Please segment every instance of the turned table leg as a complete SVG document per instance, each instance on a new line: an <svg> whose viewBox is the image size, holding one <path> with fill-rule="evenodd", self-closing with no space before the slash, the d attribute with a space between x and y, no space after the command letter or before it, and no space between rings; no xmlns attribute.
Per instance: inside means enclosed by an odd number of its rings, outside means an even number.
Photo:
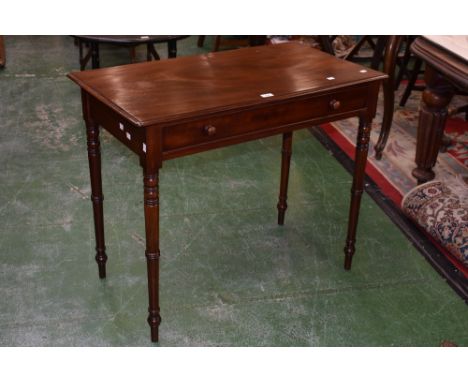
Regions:
<svg viewBox="0 0 468 382"><path fill-rule="evenodd" d="M419 185L434 178L435 175L432 169L436 162L439 149L441 146L445 124L448 114L447 107L451 100L454 94L454 88L444 77L431 66L427 65L425 71L425 76L426 88L423 92L421 104L417 134L417 143L415 160L417 167L412 171L412 175L418 180Z"/></svg>
<svg viewBox="0 0 468 382"><path fill-rule="evenodd" d="M149 295L149 304L147 321L151 329L151 341L156 342L159 340L158 331L161 320L159 304L159 260L160 256L159 245L159 201L158 170L151 171L148 167L144 167L144 208L145 220L146 242L146 249L145 254L147 261L148 291Z"/></svg>
<svg viewBox="0 0 468 382"><path fill-rule="evenodd" d="M103 199L101 173L101 159L99 133L99 126L90 120L86 120L87 138L87 145L91 184L91 198L93 207L96 247L96 254L95 258L98 265L99 275L100 278L106 278L106 263L107 259L104 234L103 205Z"/></svg>
<svg viewBox="0 0 468 382"><path fill-rule="evenodd" d="M352 258L355 251L356 234L359 214L360 204L364 187L365 169L367 161L368 150L371 127L371 121L367 121L361 116L359 120L359 125L355 155L355 159L353 181L351 191L351 198L348 225L348 230L345 248L344 247L345 257L344 267L347 271L351 268Z"/></svg>
<svg viewBox="0 0 468 382"><path fill-rule="evenodd" d="M283 134L282 149L282 155L281 174L280 187L279 200L277 204L278 214L278 224L283 226L284 222L285 212L287 208L287 195L290 163L292 152L292 132L288 132Z"/></svg>

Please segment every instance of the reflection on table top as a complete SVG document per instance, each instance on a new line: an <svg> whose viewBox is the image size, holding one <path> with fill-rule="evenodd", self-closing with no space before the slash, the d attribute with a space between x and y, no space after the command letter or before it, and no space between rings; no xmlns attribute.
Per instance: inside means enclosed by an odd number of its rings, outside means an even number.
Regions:
<svg viewBox="0 0 468 382"><path fill-rule="evenodd" d="M468 35L428 35L423 37L438 45L444 49L454 54L467 61L468 61Z"/></svg>

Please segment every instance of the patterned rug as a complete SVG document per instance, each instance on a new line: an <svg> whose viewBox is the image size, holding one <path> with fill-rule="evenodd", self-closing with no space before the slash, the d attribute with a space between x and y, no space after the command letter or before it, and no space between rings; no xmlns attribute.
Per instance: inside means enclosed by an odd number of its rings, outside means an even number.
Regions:
<svg viewBox="0 0 468 382"><path fill-rule="evenodd" d="M403 197L416 187L417 183L411 172L415 166L415 153L419 103L422 93L414 90L405 107L399 107L398 103L406 85L402 84L395 95L396 102L393 122L389 138L381 160L376 160L374 156L374 146L378 140L383 111L383 95L380 93L377 115L373 122L373 126L371 134L371 143L369 151L369 160L366 172L392 202L400 208ZM446 153L440 153L434 171L436 175L435 180L440 181L452 190L460 200L468 201L468 122L464 121L464 115L460 114L448 120L445 131L452 141ZM321 126L322 130L350 157L353 158L358 120L353 118ZM442 253L468 278L468 257L456 256L442 245L438 237L431 237ZM456 97L453 101L454 106L468 104L468 97ZM428 227L420 226L423 230Z"/></svg>

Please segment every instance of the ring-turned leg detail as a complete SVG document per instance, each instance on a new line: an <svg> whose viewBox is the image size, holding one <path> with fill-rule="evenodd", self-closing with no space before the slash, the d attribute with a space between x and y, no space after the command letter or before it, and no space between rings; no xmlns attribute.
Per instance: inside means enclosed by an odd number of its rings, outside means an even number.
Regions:
<svg viewBox="0 0 468 382"><path fill-rule="evenodd" d="M371 128L371 122L366 122L362 116L359 120L359 126L356 149L353 181L351 191L351 199L348 224L348 230L345 248L344 247L345 257L344 268L348 270L351 268L352 258L355 251L356 234L358 221L361 198L364 188L365 166L366 166Z"/></svg>
<svg viewBox="0 0 468 382"><path fill-rule="evenodd" d="M279 200L277 204L278 214L278 223L280 226L284 224L285 213L287 208L287 196L289 175L290 163L291 158L292 154L292 132L288 132L283 134L282 151L282 157L281 174L280 187Z"/></svg>
<svg viewBox="0 0 468 382"><path fill-rule="evenodd" d="M149 305L148 311L149 313L147 321L151 329L151 341L156 342L159 340L158 331L161 320L159 304L159 260L160 256L159 245L159 200L158 177L158 172L152 174L145 171L144 176L144 202L145 220L146 242L146 249L145 254L147 262Z"/></svg>
<svg viewBox="0 0 468 382"><path fill-rule="evenodd" d="M87 136L87 145L91 184L91 197L93 208L94 224L95 228L96 250L96 254L95 258L98 265L99 275L100 278L106 278L106 265L107 259L104 234L103 205L103 199L101 173L101 159L99 133L99 126L89 121L86 122Z"/></svg>

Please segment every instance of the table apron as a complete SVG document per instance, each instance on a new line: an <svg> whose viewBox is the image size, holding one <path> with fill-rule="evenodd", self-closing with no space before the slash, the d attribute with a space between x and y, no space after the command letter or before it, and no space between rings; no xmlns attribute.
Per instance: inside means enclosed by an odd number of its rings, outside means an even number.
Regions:
<svg viewBox="0 0 468 382"><path fill-rule="evenodd" d="M321 117L294 123L266 128L261 130L255 130L246 132L240 135L236 135L218 139L214 139L207 142L182 147L170 150L163 150L163 160L167 160L202 152L250 141L269 137L288 132L306 128L310 128L319 124L327 123L353 117L359 117L359 116L367 113L367 108L363 108L348 112L331 116Z"/></svg>
<svg viewBox="0 0 468 382"><path fill-rule="evenodd" d="M338 89L321 94L286 100L282 102L260 105L244 110L223 112L218 115L202 116L190 122L181 122L165 127L163 131L163 151L170 151L176 149L200 144L237 135L249 134L256 130L265 130L273 127L293 124L326 116L331 117L367 107L368 102L370 85L366 84L344 89ZM211 134L207 134L207 127L211 127Z"/></svg>
<svg viewBox="0 0 468 382"><path fill-rule="evenodd" d="M319 124L352 117L372 114L375 107L375 101L376 86L363 85L349 89L335 91L299 100L293 100L280 104L264 106L246 110L205 117L189 122L175 123L169 126L136 126L112 108L90 95L89 114L92 121L103 128L140 157L143 162L147 154L147 138L153 135L162 141L157 145L160 152L150 153L161 161L175 158L262 138L309 127ZM334 102L339 102L338 108L333 108ZM215 128L208 134L209 127Z"/></svg>
<svg viewBox="0 0 468 382"><path fill-rule="evenodd" d="M127 147L139 156L144 156L146 151L146 145L145 128L134 125L124 118L119 115L118 113L95 98L90 103L90 116L92 120L111 134Z"/></svg>

